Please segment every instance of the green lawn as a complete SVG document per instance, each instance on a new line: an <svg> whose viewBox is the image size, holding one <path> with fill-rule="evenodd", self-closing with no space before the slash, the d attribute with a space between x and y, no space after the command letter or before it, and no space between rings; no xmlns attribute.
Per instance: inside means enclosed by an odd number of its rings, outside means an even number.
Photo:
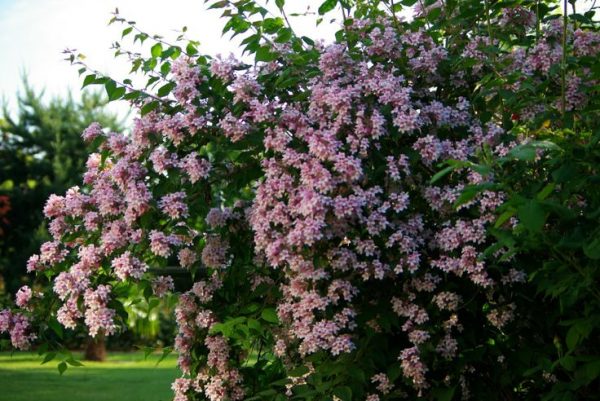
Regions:
<svg viewBox="0 0 600 401"><path fill-rule="evenodd" d="M178 374L175 355L168 357L157 366L155 365L160 356L152 355L145 361L142 353L111 353L107 361L102 363L94 362L84 362L84 367L71 367L60 377L57 368L58 361L53 361L41 366L42 359L36 354L19 352L12 355L8 353L0 353L0 401L167 401L173 399L169 384Z"/></svg>

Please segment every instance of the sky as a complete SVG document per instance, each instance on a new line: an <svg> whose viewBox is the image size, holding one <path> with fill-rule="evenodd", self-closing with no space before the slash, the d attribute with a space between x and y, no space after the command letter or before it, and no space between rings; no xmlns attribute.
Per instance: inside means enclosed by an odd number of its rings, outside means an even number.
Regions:
<svg viewBox="0 0 600 401"><path fill-rule="evenodd" d="M20 76L25 72L30 83L37 89L45 89L47 96L64 95L69 91L78 96L82 81L75 67L65 60L62 51L66 48L76 49L86 56L86 63L95 69L114 77L125 78L130 67L125 57L115 59L111 44L120 38L123 27L117 24L108 26L112 11L117 7L124 18L136 21L139 27L149 33L162 35L167 39L176 37L183 25L188 27L187 37L201 41L201 52L212 55L238 53L236 43L220 35L224 21L219 19L220 11L207 10L203 0L0 0L0 94L14 111L15 95L21 84ZM297 31L315 34L314 23L292 19L292 24ZM324 23L316 35L325 38L336 31L335 26ZM316 8L321 1L315 0L296 0L288 3ZM127 102L111 106L120 111L127 109Z"/></svg>
<svg viewBox="0 0 600 401"><path fill-rule="evenodd" d="M119 40L123 27L117 25L107 26L112 12L117 6L123 17L137 22L138 27L151 34L160 34L167 39L177 37L176 31L184 26L188 27L187 37L201 41L201 52L213 55L221 54L227 56L230 52L239 53L237 43L221 36L223 20L219 19L219 11L207 10L203 0L0 0L0 96L9 103L10 108L14 110L16 92L20 87L20 77L25 71L31 84L37 89L45 89L47 96L59 95L63 96L69 91L78 97L82 79L78 76L77 69L65 60L62 51L66 48L73 48L86 55L86 62L93 68L116 78L125 78L130 67L125 58L115 59L110 48L113 41ZM311 18L296 18L291 20L295 31L316 38L330 38L339 27L326 21L317 29ZM315 11L323 0L289 0L286 4L287 12L301 11L307 7ZM110 107L124 113L128 108L128 103L120 101ZM588 7L591 0L580 0L576 3Z"/></svg>

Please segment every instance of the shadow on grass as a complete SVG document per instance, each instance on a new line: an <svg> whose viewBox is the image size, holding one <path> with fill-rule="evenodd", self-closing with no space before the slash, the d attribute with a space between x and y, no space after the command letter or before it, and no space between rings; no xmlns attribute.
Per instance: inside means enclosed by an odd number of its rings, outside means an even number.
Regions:
<svg viewBox="0 0 600 401"><path fill-rule="evenodd" d="M56 368L56 362L40 365L41 360L33 354L15 354L12 358L6 354L0 356L0 401L167 401L173 399L169 384L180 374L175 366L175 357L169 357L156 367L156 357L146 361L140 354L121 354L109 357L109 361L102 363L86 362L84 367L71 367L60 377Z"/></svg>

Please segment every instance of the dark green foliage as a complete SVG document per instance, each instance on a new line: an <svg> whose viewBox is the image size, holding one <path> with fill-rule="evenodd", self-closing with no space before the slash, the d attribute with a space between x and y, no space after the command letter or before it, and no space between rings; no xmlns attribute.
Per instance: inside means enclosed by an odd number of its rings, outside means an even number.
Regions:
<svg viewBox="0 0 600 401"><path fill-rule="evenodd" d="M523 388L530 394L544 394L541 400L569 400L598 399L600 392L600 232L600 131L593 133L564 131L542 133L557 144L536 161L516 160L510 157L499 161L495 169L498 180L510 195L499 211L499 218L494 233L500 244L510 249L516 258L508 263L526 270L529 278L518 308L520 317L506 334L504 344L510 347L512 355L509 359L515 364L513 372L523 376ZM506 216L517 215L519 223L513 227Z"/></svg>

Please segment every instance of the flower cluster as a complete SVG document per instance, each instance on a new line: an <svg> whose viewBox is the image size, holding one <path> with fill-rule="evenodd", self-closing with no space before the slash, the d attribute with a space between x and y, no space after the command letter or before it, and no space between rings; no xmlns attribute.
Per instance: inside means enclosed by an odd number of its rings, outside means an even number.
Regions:
<svg viewBox="0 0 600 401"><path fill-rule="evenodd" d="M31 323L28 317L20 313L13 313L6 309L1 311L0 312L0 334L5 333L9 333L11 342L15 348L24 350L29 348L31 344L37 337L34 333L31 333Z"/></svg>

